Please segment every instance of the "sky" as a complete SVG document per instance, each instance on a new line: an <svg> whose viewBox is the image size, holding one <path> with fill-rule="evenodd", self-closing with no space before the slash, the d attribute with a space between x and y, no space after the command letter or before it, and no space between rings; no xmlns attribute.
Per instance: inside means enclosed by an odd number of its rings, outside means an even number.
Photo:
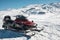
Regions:
<svg viewBox="0 0 60 40"><path fill-rule="evenodd" d="M16 9L21 8L28 5L35 4L46 4L53 3L60 2L60 0L0 0L0 10L12 9Z"/></svg>

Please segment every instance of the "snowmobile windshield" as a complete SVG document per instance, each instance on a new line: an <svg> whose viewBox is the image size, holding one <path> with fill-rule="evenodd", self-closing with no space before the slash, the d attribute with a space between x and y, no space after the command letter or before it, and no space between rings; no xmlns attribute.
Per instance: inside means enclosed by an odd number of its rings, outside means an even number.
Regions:
<svg viewBox="0 0 60 40"><path fill-rule="evenodd" d="M17 15L16 18L17 19L23 20L27 20L25 16L21 15Z"/></svg>

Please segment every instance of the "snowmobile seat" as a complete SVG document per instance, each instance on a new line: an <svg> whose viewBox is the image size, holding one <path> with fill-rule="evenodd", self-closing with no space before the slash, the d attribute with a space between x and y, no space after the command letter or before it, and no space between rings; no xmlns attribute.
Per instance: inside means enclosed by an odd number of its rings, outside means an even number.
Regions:
<svg viewBox="0 0 60 40"><path fill-rule="evenodd" d="M4 17L3 21L10 20L11 20L11 17L8 15Z"/></svg>
<svg viewBox="0 0 60 40"><path fill-rule="evenodd" d="M8 15L4 17L3 21L4 23L2 24L11 24L15 21L11 20L11 17Z"/></svg>
<svg viewBox="0 0 60 40"><path fill-rule="evenodd" d="M3 21L6 23L13 23L14 21L10 19L12 18L8 15L4 17Z"/></svg>

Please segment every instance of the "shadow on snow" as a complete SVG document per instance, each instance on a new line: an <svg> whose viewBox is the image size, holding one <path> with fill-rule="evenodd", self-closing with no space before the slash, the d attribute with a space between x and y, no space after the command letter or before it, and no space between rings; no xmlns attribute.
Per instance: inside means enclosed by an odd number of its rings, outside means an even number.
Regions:
<svg viewBox="0 0 60 40"><path fill-rule="evenodd" d="M23 32L17 32L8 30L0 29L0 39L8 38L12 38L23 37L27 37L25 38L30 39L30 36L26 35L25 36Z"/></svg>

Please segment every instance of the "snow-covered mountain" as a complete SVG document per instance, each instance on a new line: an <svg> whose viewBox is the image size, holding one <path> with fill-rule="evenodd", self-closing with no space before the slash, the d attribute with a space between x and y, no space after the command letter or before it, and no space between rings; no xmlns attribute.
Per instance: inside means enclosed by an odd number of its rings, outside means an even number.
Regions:
<svg viewBox="0 0 60 40"><path fill-rule="evenodd" d="M5 10L3 11L4 10L0 11L0 39L2 40L29 40L27 39L32 40L60 40L60 3L53 3L49 4L33 4L26 6L22 8L16 9L11 9ZM25 36L21 37L21 36L23 36L18 33L12 31L6 30L8 31L4 30L3 31L2 25L3 21L2 23L3 17L6 15L10 15L14 21L15 17L13 16L18 15L23 15L27 17L28 17L29 20L31 20L35 21L38 25L38 27L41 27L39 28L44 27L44 30L40 32L33 32L36 34L30 38L26 38ZM12 35L12 36L11 37L11 35ZM5 39L5 38L6 38L7 39Z"/></svg>
<svg viewBox="0 0 60 40"><path fill-rule="evenodd" d="M53 3L49 4L35 4L29 5L25 7L21 10L23 13L28 13L35 14L45 14L47 12L56 13L60 13L60 10L59 6L60 8L60 3ZM42 12L43 13L41 13L41 12Z"/></svg>
<svg viewBox="0 0 60 40"><path fill-rule="evenodd" d="M23 14L21 13L30 14L39 14L52 13L57 13L55 14L60 13L60 3L51 3L49 4L32 4L18 9L10 9L10 8L4 11L0 11L0 13L4 12L5 14L5 12L12 13L19 13Z"/></svg>

